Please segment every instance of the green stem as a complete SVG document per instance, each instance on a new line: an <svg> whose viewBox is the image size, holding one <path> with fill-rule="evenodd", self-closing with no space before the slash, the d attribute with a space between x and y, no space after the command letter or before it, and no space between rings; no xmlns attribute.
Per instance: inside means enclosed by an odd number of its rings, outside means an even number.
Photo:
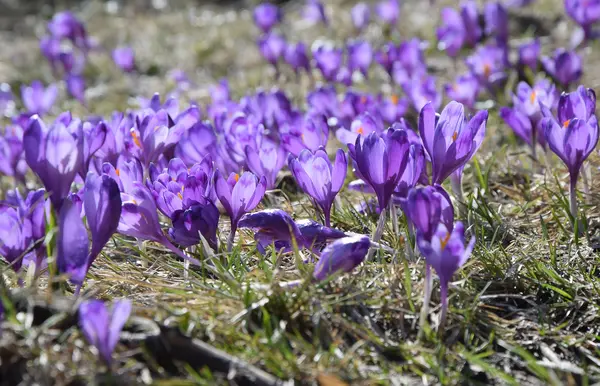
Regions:
<svg viewBox="0 0 600 386"><path fill-rule="evenodd" d="M385 209L381 211L377 226L372 238L372 242L379 243L382 237L385 226L386 218L386 209ZM368 253L366 260L367 261L371 260L375 251L376 250L372 247L371 247Z"/></svg>

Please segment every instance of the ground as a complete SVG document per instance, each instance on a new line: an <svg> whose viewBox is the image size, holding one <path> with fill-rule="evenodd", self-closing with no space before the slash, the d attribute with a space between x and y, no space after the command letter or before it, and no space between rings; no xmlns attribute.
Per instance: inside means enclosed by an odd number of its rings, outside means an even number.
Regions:
<svg viewBox="0 0 600 386"><path fill-rule="evenodd" d="M292 379L298 384L490 384L533 385L588 384L600 381L599 313L600 309L600 261L594 248L600 248L595 235L600 200L595 179L600 163L596 151L590 159L591 193L580 192L580 214L588 228L587 237L573 237L568 212L568 178L563 164L549 153L532 163L527 148L518 142L497 114L497 105L491 105L487 136L481 149L465 171L465 191L469 198L469 234L478 239L473 256L452 282L449 321L444 334L436 334L439 309L431 309L430 324L421 340L417 336L423 284L423 261L403 261L404 241L388 223L383 242L400 252L394 258L386 252L354 272L317 285L310 282L311 265L295 264L295 254L259 256L251 233L241 231L232 255L221 251L216 257L231 280L210 276L198 268L185 277L182 264L152 242L139 247L129 239L115 236L91 269L82 296L104 299L129 298L135 303L134 316L177 329L184 335L204 342L283 381ZM272 70L261 58L255 44L258 33L251 20L250 5L223 5L183 2L158 10L130 4L111 13L105 3L90 1L72 7L105 50L126 42L134 48L140 72L134 75L121 75L104 52L94 53L88 73L87 108L63 97L57 109L72 110L75 115L103 114L135 107L135 96L164 95L175 86L166 74L175 67L184 70L195 84L182 99L208 103L208 86L227 76L235 99L257 88L281 87L299 105L313 82L304 76L298 82L288 72L276 79ZM0 344L1 384L118 384L153 383L158 385L227 384L223 371L185 358L168 363L159 358L162 351L136 330L134 319L126 330L135 336L118 346L111 376L73 324L71 291L50 295L42 279L37 289L22 290L18 319L4 323ZM34 79L53 80L48 65L41 60L37 42L52 11L46 7L25 17L3 20L0 36L0 81L17 87ZM415 36L432 42L427 55L432 72L438 76L438 88L457 73L453 62L436 50L434 39L440 8L457 2L404 1L399 29L391 35L396 40ZM514 43L526 36L541 36L545 54L566 43L573 25L564 15L561 1L539 0L534 7L515 12L511 28ZM292 40L332 39L339 42L353 35L349 15L352 1L326 1L332 27L311 27L298 18L300 1L282 5L289 21L285 33ZM350 209L362 196L344 190L341 207L333 213L332 224L339 229L370 235L377 221ZM286 183L269 195L263 206L278 206L300 218L316 216L309 201ZM597 43L585 51L584 85L596 89L600 75ZM358 88L375 91L393 92L385 74L378 70ZM381 45L381 29L373 24L363 36ZM17 288L14 274L7 268L3 277L10 288ZM281 288L278 283L302 278L303 284L295 288ZM431 304L439 304L437 285ZM33 314L39 308L48 314ZM177 357L176 349L166 353Z"/></svg>

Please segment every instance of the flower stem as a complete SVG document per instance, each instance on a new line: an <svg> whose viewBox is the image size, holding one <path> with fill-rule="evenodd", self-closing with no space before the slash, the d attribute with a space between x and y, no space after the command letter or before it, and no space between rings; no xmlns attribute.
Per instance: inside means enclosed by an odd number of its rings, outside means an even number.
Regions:
<svg viewBox="0 0 600 386"><path fill-rule="evenodd" d="M591 174L589 177L588 174L590 170L590 169L586 163L583 163L581 170L582 174L583 185L584 189L585 199L586 204L590 204L590 186L589 182L591 178Z"/></svg>
<svg viewBox="0 0 600 386"><path fill-rule="evenodd" d="M231 252L233 247L233 245L235 238L235 234L237 230L237 223L234 224L233 221L231 225L231 230L227 240L227 252Z"/></svg>
<svg viewBox="0 0 600 386"><path fill-rule="evenodd" d="M386 216L386 211L385 209L381 211L377 226L372 238L372 242L379 243L383 234L384 228L385 228ZM368 261L372 258L375 251L374 247L370 249L367 256L366 261Z"/></svg>
<svg viewBox="0 0 600 386"><path fill-rule="evenodd" d="M419 325L418 340L422 339L424 332L424 328L427 322L427 318L429 313L429 305L431 296L432 288L432 283L431 266L426 263L425 266L425 275L424 292L423 303L420 314Z"/></svg>
<svg viewBox="0 0 600 386"><path fill-rule="evenodd" d="M442 334L445 328L447 316L448 302L448 283L440 281L440 292L441 310L440 323L438 329L438 334Z"/></svg>
<svg viewBox="0 0 600 386"><path fill-rule="evenodd" d="M576 173L575 175L571 175L570 188L570 213L573 219L573 228L574 230L578 221L578 210L576 190L577 177Z"/></svg>

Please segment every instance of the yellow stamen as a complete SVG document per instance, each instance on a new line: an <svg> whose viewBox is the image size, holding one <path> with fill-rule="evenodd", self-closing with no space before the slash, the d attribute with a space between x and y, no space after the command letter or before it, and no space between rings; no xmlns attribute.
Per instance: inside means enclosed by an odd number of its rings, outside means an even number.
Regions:
<svg viewBox="0 0 600 386"><path fill-rule="evenodd" d="M236 184L239 180L239 174L236 173L234 176L234 178L236 182Z"/></svg>
<svg viewBox="0 0 600 386"><path fill-rule="evenodd" d="M137 201L134 199L131 200L134 205L138 205Z"/></svg>
<svg viewBox="0 0 600 386"><path fill-rule="evenodd" d="M183 200L183 196L181 192L178 192L177 195L179 198L179 199Z"/></svg>
<svg viewBox="0 0 600 386"><path fill-rule="evenodd" d="M130 132L132 138L134 142L137 146L141 148L142 146L138 135L133 128L132 128Z"/></svg>
<svg viewBox="0 0 600 386"><path fill-rule="evenodd" d="M484 76L487 78L488 77L491 75L491 69L492 71L490 64L486 63L485 63L483 67Z"/></svg>
<svg viewBox="0 0 600 386"><path fill-rule="evenodd" d="M441 239L441 244L442 250L445 249L446 246L448 242L450 237L450 233L448 232L444 238L445 239Z"/></svg>
<svg viewBox="0 0 600 386"><path fill-rule="evenodd" d="M399 97L396 95L391 95L390 100L394 105L398 104L399 100Z"/></svg>
<svg viewBox="0 0 600 386"><path fill-rule="evenodd" d="M361 125L357 130L357 133L363 135L364 133L364 129Z"/></svg>
<svg viewBox="0 0 600 386"><path fill-rule="evenodd" d="M458 133L455 131L452 136L453 143L454 142L455 142L458 136Z"/></svg>
<svg viewBox="0 0 600 386"><path fill-rule="evenodd" d="M120 177L120 169L116 168L118 169L115 169L115 174Z"/></svg>
<svg viewBox="0 0 600 386"><path fill-rule="evenodd" d="M533 104L535 103L536 97L536 92L537 91L533 90L530 95L530 103Z"/></svg>
<svg viewBox="0 0 600 386"><path fill-rule="evenodd" d="M570 120L566 120L563 124L563 128L565 128L565 129L569 126L570 122Z"/></svg>

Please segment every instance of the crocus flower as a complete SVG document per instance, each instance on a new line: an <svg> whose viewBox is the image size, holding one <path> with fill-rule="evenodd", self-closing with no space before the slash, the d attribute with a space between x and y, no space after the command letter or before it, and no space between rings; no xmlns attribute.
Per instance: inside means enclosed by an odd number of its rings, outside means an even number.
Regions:
<svg viewBox="0 0 600 386"><path fill-rule="evenodd" d="M378 99L379 104L378 107L379 113L382 119L389 124L393 124L395 122L399 120L405 115L409 108L409 100L406 98L400 98L396 95L392 95L388 97L379 94ZM351 143L355 141L349 141Z"/></svg>
<svg viewBox="0 0 600 386"><path fill-rule="evenodd" d="M287 131L280 133L281 144L285 151L290 152L293 156L298 156L302 150L307 149L315 151L321 147L326 147L329 135L329 128L325 115L308 113L297 118L287 126Z"/></svg>
<svg viewBox="0 0 600 386"><path fill-rule="evenodd" d="M90 44L88 40L87 33L84 25L74 14L69 11L64 11L55 14L52 19L48 24L48 29L53 37L57 39L69 39L77 47L85 51L90 48Z"/></svg>
<svg viewBox="0 0 600 386"><path fill-rule="evenodd" d="M214 178L216 195L230 217L231 227L231 231L227 249L231 250L233 241L239 220L243 215L256 207L262 199L266 190L267 182L264 176L259 179L253 174L249 172L244 172L241 177L233 172L226 181L219 170L216 170Z"/></svg>
<svg viewBox="0 0 600 386"><path fill-rule="evenodd" d="M40 81L37 80L32 82L30 86L21 85L21 96L23 103L29 114L44 115L49 112L55 102L58 94L58 90L56 84L51 84L46 89Z"/></svg>
<svg viewBox="0 0 600 386"><path fill-rule="evenodd" d="M336 136L339 141L344 144L351 144L356 142L359 136L366 136L373 132L380 132L382 129L382 123L379 121L372 115L368 113L362 113L353 120L349 130L342 127L336 131Z"/></svg>
<svg viewBox="0 0 600 386"><path fill-rule="evenodd" d="M113 60L119 69L120 68L123 72L129 73L134 71L136 66L135 63L135 57L133 49L130 47L119 47L113 50L112 55Z"/></svg>
<svg viewBox="0 0 600 386"><path fill-rule="evenodd" d="M595 148L598 141L599 133L598 121L594 113L596 104L596 96L594 90L579 86L576 92L562 95L559 102L558 113L558 122L553 118L551 112L545 106L541 106L544 117L541 122L549 147L567 166L570 175L571 215L576 221L577 217L576 184L583 163Z"/></svg>
<svg viewBox="0 0 600 386"><path fill-rule="evenodd" d="M336 80L336 76L342 64L342 57L343 53L341 49L337 49L326 45L320 45L312 50L313 56L315 60L317 68L320 70L325 80L331 82Z"/></svg>
<svg viewBox="0 0 600 386"><path fill-rule="evenodd" d="M396 54L399 56L392 66L392 77L395 83L401 85L411 80L410 79L419 75L426 75L427 69L423 52L424 43L417 38L413 38L400 44L397 49Z"/></svg>
<svg viewBox="0 0 600 386"><path fill-rule="evenodd" d="M477 78L481 85L486 86L493 94L503 86L507 78L506 72L507 58L506 48L492 45L485 45L478 48L471 56L467 57L466 62L469 69Z"/></svg>
<svg viewBox="0 0 600 386"><path fill-rule="evenodd" d="M418 236L424 240L431 241L437 230L440 223L444 224L447 229L452 230L454 225L454 210L448 193L439 185L414 188L410 190L402 206L404 212L412 225L414 226Z"/></svg>
<svg viewBox="0 0 600 386"><path fill-rule="evenodd" d="M80 103L85 105L85 78L81 75L75 75L71 74L66 77L65 81L67 90L69 94L80 102Z"/></svg>
<svg viewBox="0 0 600 386"><path fill-rule="evenodd" d="M5 132L0 138L0 174L14 177L18 180L23 181L28 168L23 156L23 128L19 125L13 124L5 127Z"/></svg>
<svg viewBox="0 0 600 386"><path fill-rule="evenodd" d="M348 52L348 67L351 72L358 70L366 77L373 58L373 52L371 46L368 42L362 41L355 41L357 42L350 43L347 48Z"/></svg>
<svg viewBox="0 0 600 386"><path fill-rule="evenodd" d="M438 28L437 35L439 42L439 48L446 51L450 57L456 57L465 44L472 47L480 41L482 35L482 31L479 22L479 17L476 1L467 1L462 3L460 13L456 10L452 8L444 8L442 11L442 26Z"/></svg>
<svg viewBox="0 0 600 386"><path fill-rule="evenodd" d="M65 124L70 118L63 114L48 129L38 116L33 116L24 134L23 142L26 161L30 167L39 177L50 195L50 199L55 209L59 211L63 200L69 192L73 181L83 164L84 150L84 140L81 125L76 125L75 135L71 133Z"/></svg>
<svg viewBox="0 0 600 386"><path fill-rule="evenodd" d="M461 4L461 16L463 23L465 31L465 41L468 46L473 47L480 41L482 36L482 32L479 21L479 14L477 9L477 5L476 1L471 0L467 0Z"/></svg>
<svg viewBox="0 0 600 386"><path fill-rule="evenodd" d="M278 24L282 19L282 14L280 9L276 5L268 3L263 3L254 8L254 21L257 26L262 32L266 33L270 32L274 25Z"/></svg>
<svg viewBox="0 0 600 386"><path fill-rule="evenodd" d="M359 31L363 30L367 26L369 22L370 16L370 12L369 8L367 4L361 2L352 7L351 12L351 16L354 27Z"/></svg>
<svg viewBox="0 0 600 386"><path fill-rule="evenodd" d="M304 69L309 74L311 69L310 65L310 61L307 55L306 47L304 43L298 42L296 45L288 44L285 50L284 55L284 59L287 64L291 66L295 73L298 75L301 69Z"/></svg>
<svg viewBox="0 0 600 386"><path fill-rule="evenodd" d="M389 25L394 26L397 22L399 18L400 14L400 5L398 0L383 0L377 4L375 8L377 14L380 20Z"/></svg>
<svg viewBox="0 0 600 386"><path fill-rule="evenodd" d="M245 147L246 161L249 170L259 177L265 177L267 182L267 188L271 189L275 187L277 176L279 172L285 164L286 160L286 153L282 147L270 140L264 140L258 149L253 149L249 146Z"/></svg>
<svg viewBox="0 0 600 386"><path fill-rule="evenodd" d="M267 246L273 244L278 251L282 248L286 251L291 251L292 237L299 247L303 247L304 240L297 225L291 217L285 211L278 209L267 209L258 212L245 214L240 220L238 224L239 228L250 228L255 230L254 238L257 243L257 248L260 253L264 255Z"/></svg>
<svg viewBox="0 0 600 386"><path fill-rule="evenodd" d="M258 43L259 49L263 57L272 65L277 69L277 64L279 60L283 57L284 52L286 48L286 42L284 38L280 35L276 33L272 32L271 33L264 35L259 38Z"/></svg>
<svg viewBox="0 0 600 386"><path fill-rule="evenodd" d="M400 58L398 48L393 42L388 42L383 45L383 47L375 52L375 61L382 66L391 77L394 64L401 59Z"/></svg>
<svg viewBox="0 0 600 386"><path fill-rule="evenodd" d="M542 104L552 111L556 104L556 90L554 85L545 79L538 80L532 89L526 82L520 82L517 87L517 92L513 97L513 108L505 107L501 108L500 115L519 137L532 147L534 157L536 142L545 147L546 141L541 125L542 114L540 104Z"/></svg>
<svg viewBox="0 0 600 386"><path fill-rule="evenodd" d="M522 66L526 66L535 71L538 67L538 63L541 52L541 46L539 38L530 41L522 44L518 48L518 64Z"/></svg>
<svg viewBox="0 0 600 386"><path fill-rule="evenodd" d="M72 282L76 284L81 284L87 271L89 243L88 234L80 214L81 210L78 206L71 198L66 198L59 212L59 230L57 240L57 263L58 271L69 275Z"/></svg>
<svg viewBox="0 0 600 386"><path fill-rule="evenodd" d="M449 99L454 100L465 105L471 109L473 109L479 93L480 89L479 83L476 77L470 73L465 74L457 77L454 83L445 85L444 89Z"/></svg>
<svg viewBox="0 0 600 386"><path fill-rule="evenodd" d="M0 236L2 241L0 243L0 254L12 267L15 272L19 271L25 259L26 252L31 245L32 239L32 226L31 221L19 214L19 209L11 206L4 203L0 203Z"/></svg>
<svg viewBox="0 0 600 386"><path fill-rule="evenodd" d="M468 123L465 118L463 105L457 102L451 101L443 110L437 122L433 106L429 103L424 106L420 113L419 122L419 130L424 147L431 160L432 166L432 184L441 184L452 173L463 166L471 159L481 143L484 135L488 116L487 111L479 111Z"/></svg>
<svg viewBox="0 0 600 386"><path fill-rule="evenodd" d="M89 343L96 347L103 361L109 366L112 364L112 355L119 341L120 333L124 326L131 312L131 303L128 299L114 301L110 313L105 303L99 300L89 300L82 303L79 307L79 324L82 331Z"/></svg>
<svg viewBox="0 0 600 386"><path fill-rule="evenodd" d="M426 169L426 162L425 153L422 145L414 143L410 145L408 162L403 174L396 187L393 194L395 203L406 198L409 192L419 181L423 182L427 182Z"/></svg>
<svg viewBox="0 0 600 386"><path fill-rule="evenodd" d="M368 183L375 192L377 196L380 210L385 210L393 192L403 174L407 164L408 160L410 146L407 134L404 130L398 130L390 129L385 133L380 135L374 132L368 135L362 142L359 136L354 145L350 144L348 146L350 154L354 162L355 173L359 178Z"/></svg>
<svg viewBox="0 0 600 386"><path fill-rule="evenodd" d="M422 234L417 234L417 244L428 265L432 266L438 275L440 282L441 312L441 326L445 325L448 305L448 286L452 277L459 268L462 267L469 257L474 247L475 241L473 236L467 245L464 233L464 225L458 221L450 232L444 224L440 223L431 239L429 239Z"/></svg>
<svg viewBox="0 0 600 386"><path fill-rule="evenodd" d="M600 1L596 0L565 0L565 9L567 14L583 28L586 40L592 38L592 25L600 19Z"/></svg>
<svg viewBox="0 0 600 386"><path fill-rule="evenodd" d="M417 74L408 81L403 84L402 87L404 91L407 95L413 107L416 111L420 111L425 104L431 102L437 109L441 105L442 97L436 86L436 77L424 74Z"/></svg>
<svg viewBox="0 0 600 386"><path fill-rule="evenodd" d="M352 236L342 238L335 241L329 245L323 250L320 258L314 269L313 276L318 282L338 272L350 272L363 262L370 246L370 239L366 236Z"/></svg>
<svg viewBox="0 0 600 386"><path fill-rule="evenodd" d="M176 146L175 151L175 156L182 159L187 165L193 165L193 164L201 161L207 155L212 153L217 139L215 135L213 127L206 122L201 122L199 121L183 134Z"/></svg>
<svg viewBox="0 0 600 386"><path fill-rule="evenodd" d="M497 45L502 46L506 46L508 43L508 14L506 9L500 2L490 2L485 5L484 11L485 27L485 31L488 36L495 36Z"/></svg>
<svg viewBox="0 0 600 386"><path fill-rule="evenodd" d="M298 220L296 223L304 241L305 247L310 249L314 252L321 249L329 240L338 239L346 236L346 234L339 230L325 226L310 219L304 219L302 220Z"/></svg>
<svg viewBox="0 0 600 386"><path fill-rule="evenodd" d="M315 24L318 23L322 23L326 25L328 24L328 19L325 13L325 9L323 3L319 0L307 0L306 4L302 12L304 19L309 21Z"/></svg>
<svg viewBox="0 0 600 386"><path fill-rule="evenodd" d="M324 150L318 150L314 153L306 149L301 152L298 158L289 157L288 165L300 187L309 195L314 199L317 204L323 211L325 218L325 225L330 227L330 213L334 198L342 187L345 180L347 169L347 160L344 153L340 148L337 152L335 161L333 165Z"/></svg>
<svg viewBox="0 0 600 386"><path fill-rule="evenodd" d="M557 48L551 58L545 56L541 58L542 65L544 69L552 78L565 87L574 82L578 81L582 75L582 61L581 56L574 51L568 51L562 48Z"/></svg>

